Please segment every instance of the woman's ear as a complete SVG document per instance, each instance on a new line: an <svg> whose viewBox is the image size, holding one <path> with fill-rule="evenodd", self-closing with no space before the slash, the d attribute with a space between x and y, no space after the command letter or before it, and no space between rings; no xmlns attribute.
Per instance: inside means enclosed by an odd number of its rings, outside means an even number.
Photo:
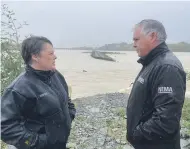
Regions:
<svg viewBox="0 0 190 149"><path fill-rule="evenodd" d="M39 60L38 55L32 55L32 60L36 62L40 61Z"/></svg>

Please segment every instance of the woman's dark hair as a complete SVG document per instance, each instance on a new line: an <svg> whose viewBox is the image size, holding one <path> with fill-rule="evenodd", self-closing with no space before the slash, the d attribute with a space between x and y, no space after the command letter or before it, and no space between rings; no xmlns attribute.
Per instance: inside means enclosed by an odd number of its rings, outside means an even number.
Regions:
<svg viewBox="0 0 190 149"><path fill-rule="evenodd" d="M52 45L51 41L45 37L33 36L30 37L24 40L22 44L21 53L23 59L25 63L25 64L29 64L31 63L31 59L32 55L37 55L41 52L42 48L45 43L48 43Z"/></svg>

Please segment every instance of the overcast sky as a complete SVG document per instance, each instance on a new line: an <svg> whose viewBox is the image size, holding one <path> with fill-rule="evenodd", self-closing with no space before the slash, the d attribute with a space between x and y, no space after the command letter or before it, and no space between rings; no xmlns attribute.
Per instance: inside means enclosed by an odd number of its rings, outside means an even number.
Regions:
<svg viewBox="0 0 190 149"><path fill-rule="evenodd" d="M158 2L139 2L119 1L121 2L98 1L94 2L90 1L85 1L81 2L77 1L73 2L61 1L30 1L24 1L18 2L14 1L10 2L4 1L15 13L17 19L21 22L26 20L29 25L22 29L21 36L32 34L48 37L53 43L55 47L65 47L88 46L101 46L105 44L125 42L130 43L132 42L132 29L134 25L143 19L156 19L162 22L166 29L168 36L167 42L182 42L180 41L190 42L190 2L166 2L162 1Z"/></svg>

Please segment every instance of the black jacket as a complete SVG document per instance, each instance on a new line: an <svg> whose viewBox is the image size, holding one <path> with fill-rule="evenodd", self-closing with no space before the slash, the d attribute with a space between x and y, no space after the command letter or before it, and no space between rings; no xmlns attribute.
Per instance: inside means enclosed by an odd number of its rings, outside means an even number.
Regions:
<svg viewBox="0 0 190 149"><path fill-rule="evenodd" d="M184 102L186 87L186 74L183 69L182 65L175 55L170 51L165 43L162 43L154 49L145 57L138 60L143 66L140 72L135 80L131 93L128 100L127 111L127 138L130 143L137 149L180 149L180 120L181 116L182 108Z"/></svg>
<svg viewBox="0 0 190 149"><path fill-rule="evenodd" d="M1 104L1 139L5 142L9 144L13 145L19 149L65 149L66 144L68 137L70 133L71 123L75 116L76 111L74 105L68 96L68 87L64 78L58 71L38 71L27 65L26 72L22 73L18 78L13 81L11 85L7 88L2 97Z"/></svg>

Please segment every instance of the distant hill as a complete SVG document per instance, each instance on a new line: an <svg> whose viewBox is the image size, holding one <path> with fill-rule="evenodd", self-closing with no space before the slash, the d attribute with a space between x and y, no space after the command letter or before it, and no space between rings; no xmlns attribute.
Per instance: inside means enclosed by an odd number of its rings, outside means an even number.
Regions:
<svg viewBox="0 0 190 149"><path fill-rule="evenodd" d="M120 43L107 44L103 46L95 49L98 50L113 51L134 51L135 49L133 48L133 44L128 44L124 42ZM168 44L169 49L173 51L174 52L190 52L190 45L189 43L181 42L180 43L172 44Z"/></svg>
<svg viewBox="0 0 190 149"><path fill-rule="evenodd" d="M94 50L109 51L135 51L134 47L133 49L133 44L129 44L124 42L120 42L122 43L118 43L106 44L100 47L93 48L91 47L78 47L68 48L71 50L92 50L90 51ZM170 50L172 50L174 52L190 52L190 43L182 42L178 43L170 44L167 44ZM58 49L68 49L66 48L55 48Z"/></svg>
<svg viewBox="0 0 190 149"><path fill-rule="evenodd" d="M190 43L180 42L181 43L173 44L168 44L168 47L174 52L190 52Z"/></svg>

